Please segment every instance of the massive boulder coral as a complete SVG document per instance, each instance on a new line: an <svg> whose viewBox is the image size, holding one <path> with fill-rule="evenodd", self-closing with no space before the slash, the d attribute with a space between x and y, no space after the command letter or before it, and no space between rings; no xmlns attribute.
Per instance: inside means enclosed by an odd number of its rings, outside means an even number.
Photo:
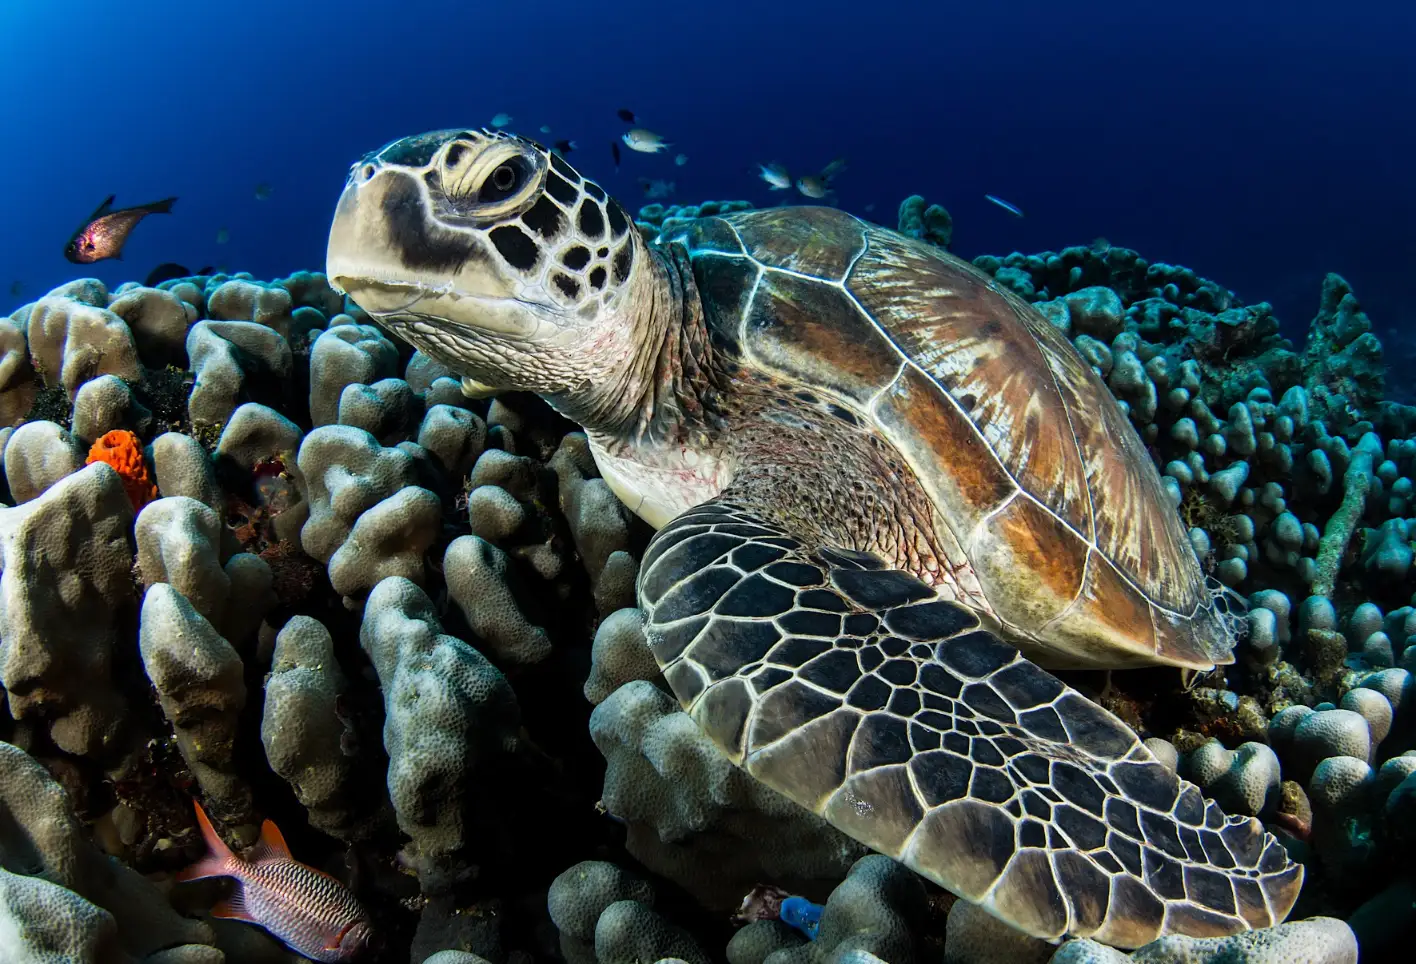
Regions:
<svg viewBox="0 0 1416 964"><path fill-rule="evenodd" d="M343 391L347 386L355 384L371 384L381 379L395 377L398 349L377 329L368 325L340 324L331 326L316 338L310 353L310 380L309 413L315 427L337 423Z"/></svg>
<svg viewBox="0 0 1416 964"><path fill-rule="evenodd" d="M632 681L620 687L592 711L590 735L607 762L602 800L607 811L628 824L627 850L646 866L680 884L708 905L728 909L761 878L803 884L840 878L867 849L836 830L819 817L799 807L731 764L673 699L648 681Z"/></svg>
<svg viewBox="0 0 1416 964"><path fill-rule="evenodd" d="M292 360L291 348L279 332L260 324L238 321L202 321L193 326L187 334L186 349L195 378L188 401L188 413L193 425L222 425L253 389L251 383L265 383L269 394L278 394L290 375Z"/></svg>
<svg viewBox="0 0 1416 964"><path fill-rule="evenodd" d="M654 896L651 884L624 872L619 866L602 861L583 861L559 875L552 883L548 895L548 911L559 932L561 952L568 964L633 964L644 961L670 959L696 964L708 964L710 958L689 933L665 919L653 908Z"/></svg>
<svg viewBox="0 0 1416 964"><path fill-rule="evenodd" d="M141 358L150 365L178 364L187 368L186 339L188 330L197 316L196 306L186 303L170 291L138 286L116 292L108 305L109 310L127 323Z"/></svg>
<svg viewBox="0 0 1416 964"><path fill-rule="evenodd" d="M12 319L0 317L0 428L19 425L33 406L38 387L30 360L24 331Z"/></svg>
<svg viewBox="0 0 1416 964"><path fill-rule="evenodd" d="M17 504L30 501L85 464L85 450L80 441L58 424L48 421L35 421L23 424L10 433L5 443L3 456L4 474L11 496Z"/></svg>
<svg viewBox="0 0 1416 964"><path fill-rule="evenodd" d="M37 371L50 387L60 387L72 401L84 381L100 375L111 374L128 381L138 381L141 377L141 367L133 334L123 319L107 308L107 292L99 282L91 280L56 290L32 305L27 312L27 335L31 359Z"/></svg>
<svg viewBox="0 0 1416 964"><path fill-rule="evenodd" d="M212 624L232 645L243 646L259 626L260 622L276 601L272 586L274 578L269 565L255 554L234 552L234 545L217 512L201 502L182 495L155 500L140 512L135 528L138 570L145 588L161 583L171 584L203 618Z"/></svg>
<svg viewBox="0 0 1416 964"><path fill-rule="evenodd" d="M144 956L182 945L211 944L212 936L205 924L178 916L155 885L117 860L98 851L71 810L66 794L38 762L16 747L0 741L0 865L6 873L0 920L8 917L34 934L46 933L78 945L100 949L120 960L123 953ZM193 956L184 960L212 961L220 958Z"/></svg>
<svg viewBox="0 0 1416 964"><path fill-rule="evenodd" d="M309 616L295 616L283 626L276 638L270 673L265 681L261 738L270 767L289 783L309 815L312 825L334 836L349 840L353 830L349 783L354 769L347 743L349 727L340 717L339 701L349 685L336 659L332 637L322 624Z"/></svg>
<svg viewBox="0 0 1416 964"><path fill-rule="evenodd" d="M514 751L518 747L520 715L516 697L505 677L469 644L444 633L431 600L417 585L403 577L388 577L375 586L366 603L359 643L369 656L383 688L385 709L384 742L389 755L388 788L402 830L412 839L407 858L418 869L426 890L438 890L469 842L465 833L465 814L477 789L476 773L479 758L489 753Z"/></svg>
<svg viewBox="0 0 1416 964"><path fill-rule="evenodd" d="M149 587L142 605L139 644L144 667L155 688L164 714L172 725L180 752L202 788L210 812L222 821L248 816L251 803L249 786L236 770L235 757L238 718L246 699L242 660L235 650L180 592L164 582Z"/></svg>
<svg viewBox="0 0 1416 964"><path fill-rule="evenodd" d="M551 653L551 643L544 629L532 623L521 609L509 584L511 569L507 555L492 544L475 535L460 536L449 545L443 560L443 569L450 599L458 605L472 630L500 660L514 664L531 664L545 659Z"/></svg>
<svg viewBox="0 0 1416 964"><path fill-rule="evenodd" d="M577 432L566 435L548 464L557 474L560 508L570 528L577 550L591 580L592 593L599 613L606 614L633 605L638 563L630 551L630 514L597 472L585 434Z"/></svg>
<svg viewBox="0 0 1416 964"><path fill-rule="evenodd" d="M336 590L349 597L366 593L381 580L396 575L422 584L425 577L424 554L441 530L441 502L433 492L416 485L416 466L412 457L401 448L385 448L367 431L349 426L329 425L313 430L301 444L297 464L305 482L310 514L300 533L304 552L329 566L330 579Z"/></svg>
<svg viewBox="0 0 1416 964"><path fill-rule="evenodd" d="M64 478L36 498L14 508L0 509L0 554L4 571L0 578L0 684L4 687L11 717L41 721L58 747L75 755L98 755L115 748L127 715L127 700L114 683L113 654L119 644L124 614L135 602L130 573L133 555L129 532L133 510L120 478L110 466L98 462Z"/></svg>

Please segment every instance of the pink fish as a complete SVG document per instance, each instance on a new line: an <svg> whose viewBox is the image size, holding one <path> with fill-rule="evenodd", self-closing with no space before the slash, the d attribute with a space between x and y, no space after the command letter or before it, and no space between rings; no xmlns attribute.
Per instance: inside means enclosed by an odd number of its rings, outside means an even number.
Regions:
<svg viewBox="0 0 1416 964"><path fill-rule="evenodd" d="M194 801L198 824L209 851L205 857L176 875L179 882L225 875L239 882L234 894L211 909L212 917L234 919L259 924L305 957L324 962L357 961L371 944L373 933L367 914L353 895L336 878L294 860L278 828L269 819L262 824L260 839L246 859L235 854L219 837L201 806Z"/></svg>
<svg viewBox="0 0 1416 964"><path fill-rule="evenodd" d="M150 214L170 214L177 197L172 197L154 202L116 210L112 207L117 196L110 195L105 200L73 235L66 245L64 252L66 259L77 264L88 264L107 259L121 259L123 247L132 231L140 221Z"/></svg>

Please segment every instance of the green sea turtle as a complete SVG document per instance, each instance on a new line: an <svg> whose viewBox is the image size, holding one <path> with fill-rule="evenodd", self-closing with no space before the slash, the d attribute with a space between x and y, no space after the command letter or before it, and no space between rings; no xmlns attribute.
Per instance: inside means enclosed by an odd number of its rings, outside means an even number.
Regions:
<svg viewBox="0 0 1416 964"><path fill-rule="evenodd" d="M1056 328L985 275L939 250L829 208L781 208L694 220L650 245L606 192L539 144L502 132L448 130L397 140L353 166L330 229L328 277L387 328L462 375L467 391L530 390L585 428L601 474L628 506L658 529L643 558L638 587L652 649L674 694L722 751L749 773L858 839L1027 932L1051 940L1080 935L1131 948L1168 933L1222 935L1281 922L1295 902L1303 872L1255 819L1230 818L1155 759L1127 726L1035 665L1208 667L1231 659L1232 640L1147 453L1105 387Z"/></svg>

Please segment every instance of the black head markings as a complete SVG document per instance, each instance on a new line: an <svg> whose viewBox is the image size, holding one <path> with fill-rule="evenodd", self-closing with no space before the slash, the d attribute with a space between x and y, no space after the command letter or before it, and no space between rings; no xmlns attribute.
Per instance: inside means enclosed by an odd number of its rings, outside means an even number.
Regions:
<svg viewBox="0 0 1416 964"><path fill-rule="evenodd" d="M608 216L612 237L617 239L624 234L628 226L628 219L623 210L616 201L610 200L608 204Z"/></svg>
<svg viewBox="0 0 1416 964"><path fill-rule="evenodd" d="M604 219L599 205L588 199L581 202L578 212L578 224L581 234L588 238L597 239L604 234ZM613 202L610 203L613 209Z"/></svg>
<svg viewBox="0 0 1416 964"><path fill-rule="evenodd" d="M402 263L407 267L435 271L449 271L463 265L477 254L478 248L470 236L442 227L432 220L417 181L410 175L389 171L390 184L382 200L382 207L391 243L398 249Z"/></svg>
<svg viewBox="0 0 1416 964"><path fill-rule="evenodd" d="M633 256L632 244L626 241L613 258L613 279L615 284L621 284L628 278Z"/></svg>
<svg viewBox="0 0 1416 964"><path fill-rule="evenodd" d="M598 265L590 271L589 282L591 286L598 290L604 287L606 276L606 272L603 266Z"/></svg>
<svg viewBox="0 0 1416 964"><path fill-rule="evenodd" d="M586 193L596 200L601 202L605 201L607 196L605 191L597 184L588 180L583 182L583 187Z"/></svg>
<svg viewBox="0 0 1416 964"><path fill-rule="evenodd" d="M569 206L574 203L578 195L576 188L553 171L547 174L546 183L546 190L554 199L564 205Z"/></svg>
<svg viewBox="0 0 1416 964"><path fill-rule="evenodd" d="M553 239L560 231L564 222L564 214L549 200L542 195L533 206L522 215L523 223L545 239Z"/></svg>
<svg viewBox="0 0 1416 964"><path fill-rule="evenodd" d="M578 183L580 179L576 171L561 157L558 154L552 153L548 155L552 166L556 171L573 184Z"/></svg>
<svg viewBox="0 0 1416 964"><path fill-rule="evenodd" d="M460 142L456 142L447 149L445 156L445 164L449 167L455 167L458 163L467 149L467 144Z"/></svg>
<svg viewBox="0 0 1416 964"><path fill-rule="evenodd" d="M581 271L589 262L590 256L588 249L580 245L575 245L564 252L561 257L562 264L575 271Z"/></svg>
<svg viewBox="0 0 1416 964"><path fill-rule="evenodd" d="M528 271L535 267L539 259L539 250L535 242L521 229L513 225L503 225L489 231L489 236L503 258L513 267L522 271Z"/></svg>
<svg viewBox="0 0 1416 964"><path fill-rule="evenodd" d="M569 299L575 300L579 295L580 286L578 282L567 276L561 273L557 273L553 276L553 280L558 289Z"/></svg>

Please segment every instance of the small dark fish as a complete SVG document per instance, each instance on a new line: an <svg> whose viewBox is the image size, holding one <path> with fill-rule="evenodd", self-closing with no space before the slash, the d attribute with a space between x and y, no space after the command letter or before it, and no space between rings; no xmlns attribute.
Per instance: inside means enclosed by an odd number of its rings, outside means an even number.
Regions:
<svg viewBox="0 0 1416 964"><path fill-rule="evenodd" d="M256 185L254 191L254 197L258 200L267 200L272 196L273 190L272 186L268 183L263 182Z"/></svg>
<svg viewBox="0 0 1416 964"><path fill-rule="evenodd" d="M621 162L621 156L618 144L614 142L611 142L611 149L615 168L617 172Z"/></svg>
<svg viewBox="0 0 1416 964"><path fill-rule="evenodd" d="M575 150L578 146L575 141L567 139L562 139L554 142L553 146L556 151L563 155L567 154Z"/></svg>
<svg viewBox="0 0 1416 964"><path fill-rule="evenodd" d="M620 109L617 111L617 115L623 122L630 124L636 124L636 117L635 113L627 109Z"/></svg>
<svg viewBox="0 0 1416 964"><path fill-rule="evenodd" d="M143 283L145 287L154 287L165 281L189 277L194 274L188 268L179 264L170 262L157 265L147 276Z"/></svg>
<svg viewBox="0 0 1416 964"><path fill-rule="evenodd" d="M15 280L10 286L9 291L12 296L19 296L24 289L24 283L20 280Z"/></svg>
<svg viewBox="0 0 1416 964"><path fill-rule="evenodd" d="M64 256L74 264L88 264L107 259L121 259L122 249L135 226L149 214L169 214L177 198L173 197L150 203L116 210L112 206L117 196L111 194L73 235L65 247Z"/></svg>
<svg viewBox="0 0 1416 964"><path fill-rule="evenodd" d="M818 176L804 176L797 179L796 184L797 189L802 195L814 199L823 199L832 193L828 182Z"/></svg>
<svg viewBox="0 0 1416 964"><path fill-rule="evenodd" d="M1017 206L997 196L989 194L985 194L985 199L1009 212L1015 216L1020 218L1024 217L1024 212Z"/></svg>

